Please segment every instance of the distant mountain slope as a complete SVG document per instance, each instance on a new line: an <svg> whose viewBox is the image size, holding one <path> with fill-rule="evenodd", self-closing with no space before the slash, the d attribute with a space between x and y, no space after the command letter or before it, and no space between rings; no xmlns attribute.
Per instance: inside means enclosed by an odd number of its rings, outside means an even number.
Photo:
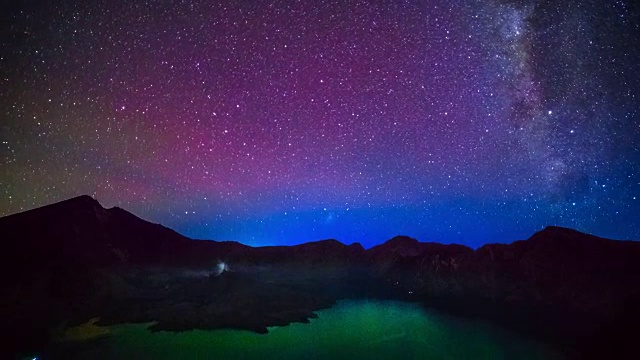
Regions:
<svg viewBox="0 0 640 360"><path fill-rule="evenodd" d="M12 269L27 269L31 272L52 267L75 265L96 267L129 264L194 265L215 263L219 259L247 262L281 262L346 263L364 254L364 249L358 244L347 246L335 240L325 240L293 246L278 246L254 248L235 242L200 241L192 240L164 226L148 222L118 207L105 209L94 199L85 195L24 212L0 218L1 243L0 262Z"/></svg>
<svg viewBox="0 0 640 360"><path fill-rule="evenodd" d="M161 261L171 261L188 247L190 243L189 239L163 226L147 222L120 208L105 209L95 200L87 195L71 199L7 217L0 218L0 228L2 232L2 260L20 268L38 269L45 267L69 264L100 266L127 262L138 263Z"/></svg>

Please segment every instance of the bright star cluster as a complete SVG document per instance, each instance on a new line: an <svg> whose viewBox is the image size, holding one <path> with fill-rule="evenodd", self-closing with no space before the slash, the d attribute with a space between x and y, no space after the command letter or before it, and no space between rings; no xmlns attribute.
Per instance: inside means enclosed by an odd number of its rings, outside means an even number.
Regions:
<svg viewBox="0 0 640 360"><path fill-rule="evenodd" d="M287 244L330 238L372 246L400 233L425 241L456 242L474 246L524 238L547 225L560 225L612 238L640 239L640 71L640 7L633 1L438 0L338 1L129 0L97 1L40 0L1 5L0 77L0 216L15 213L81 194L91 194L105 206L119 206L197 239L237 240L250 245Z"/></svg>

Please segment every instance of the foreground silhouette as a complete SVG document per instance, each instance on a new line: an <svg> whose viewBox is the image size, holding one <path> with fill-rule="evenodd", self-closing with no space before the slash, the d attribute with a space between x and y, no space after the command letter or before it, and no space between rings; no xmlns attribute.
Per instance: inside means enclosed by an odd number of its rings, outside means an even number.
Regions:
<svg viewBox="0 0 640 360"><path fill-rule="evenodd" d="M318 241L295 246L251 247L234 242L224 242L191 240L161 225L149 223L119 208L105 209L88 195L0 219L2 239L2 304L0 316L11 354L41 349L65 329L84 329L80 324L100 325L156 321L151 330L173 330L235 328L264 333L269 326L309 321L317 310L332 306L337 300L347 298L375 298L413 301L464 316L479 316L555 345L569 357L636 357L632 328L640 319L637 303L640 298L640 243L605 239L558 227L548 227L525 240L507 244L490 244L474 250L465 246L422 243L407 237L397 237L368 250L357 244L347 246L335 240Z"/></svg>

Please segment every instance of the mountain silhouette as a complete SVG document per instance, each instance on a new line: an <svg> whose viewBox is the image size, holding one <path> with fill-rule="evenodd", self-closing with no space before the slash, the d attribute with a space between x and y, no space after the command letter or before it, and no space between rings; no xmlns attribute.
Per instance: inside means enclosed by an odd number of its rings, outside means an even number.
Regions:
<svg viewBox="0 0 640 360"><path fill-rule="evenodd" d="M293 321L308 321L316 310L329 306L340 298L377 297L414 301L466 316L479 316L558 344L571 356L582 357L588 355L624 357L633 343L624 329L640 321L640 242L606 239L565 228L550 226L526 239L507 244L487 244L476 250L457 244L424 243L406 236L399 236L366 250L359 244L346 245L336 240L323 240L292 246L251 247L236 242L193 240L161 225L148 222L118 207L106 209L90 196L81 196L21 213L0 218L2 306L0 314L14 352L41 347L49 341L52 329L69 324L78 324L100 316L100 324L156 321L155 330L237 328L266 333L268 326L285 325Z"/></svg>

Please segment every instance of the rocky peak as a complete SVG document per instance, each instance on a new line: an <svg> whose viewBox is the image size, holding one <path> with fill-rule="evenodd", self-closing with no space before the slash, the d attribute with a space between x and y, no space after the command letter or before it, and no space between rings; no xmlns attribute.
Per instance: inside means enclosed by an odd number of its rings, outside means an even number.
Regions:
<svg viewBox="0 0 640 360"><path fill-rule="evenodd" d="M423 244L413 238L406 236L397 236L380 245L375 246L368 250L369 254L375 257L382 255L390 256L391 255L404 257L407 256L417 256L421 254L423 250Z"/></svg>

